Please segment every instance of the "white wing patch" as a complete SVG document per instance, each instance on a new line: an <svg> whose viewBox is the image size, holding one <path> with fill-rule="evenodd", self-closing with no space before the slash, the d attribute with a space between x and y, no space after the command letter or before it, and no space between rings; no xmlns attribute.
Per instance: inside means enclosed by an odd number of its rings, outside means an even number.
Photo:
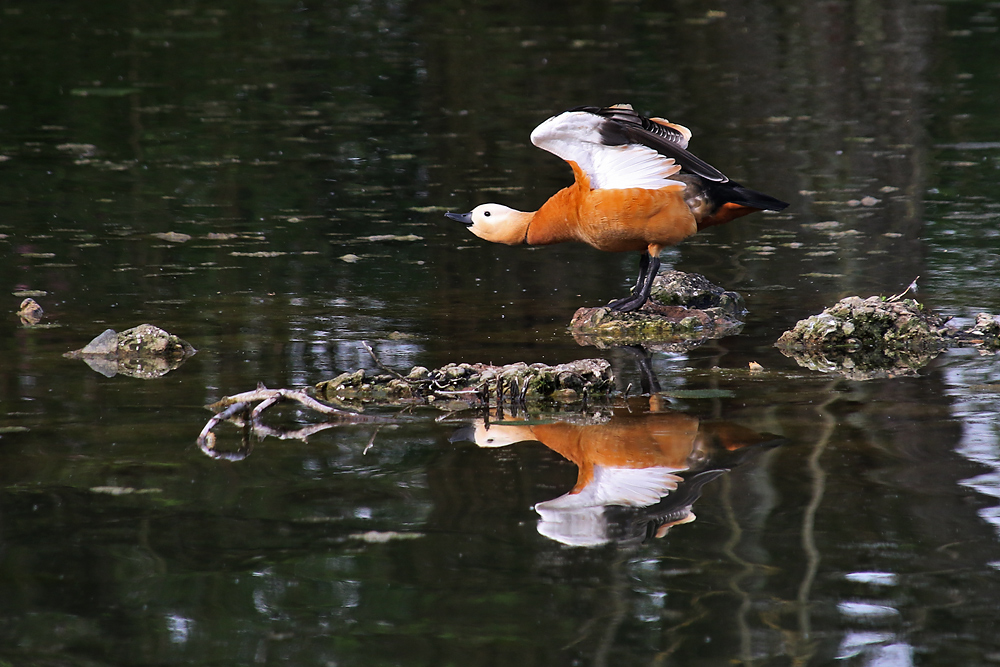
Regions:
<svg viewBox="0 0 1000 667"><path fill-rule="evenodd" d="M682 168L671 158L667 158L653 149L638 144L615 146L610 146L603 144L600 129L602 124L609 121L589 112L567 112L550 118L535 128L531 135L532 144L568 161L573 161L587 174L593 189L615 189L634 188L655 189L683 183L669 179Z"/></svg>
<svg viewBox="0 0 1000 667"><path fill-rule="evenodd" d="M645 507L656 503L676 489L683 479L675 473L682 469L662 467L636 468L621 468L594 466L594 477L586 487L575 494L567 494L554 499L536 504L536 510L568 509L585 507L615 505Z"/></svg>

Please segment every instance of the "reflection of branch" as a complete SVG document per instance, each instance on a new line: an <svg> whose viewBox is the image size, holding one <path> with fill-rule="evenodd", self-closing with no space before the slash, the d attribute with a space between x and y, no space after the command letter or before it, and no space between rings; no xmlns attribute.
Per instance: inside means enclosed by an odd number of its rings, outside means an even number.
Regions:
<svg viewBox="0 0 1000 667"><path fill-rule="evenodd" d="M836 418L827 408L839 399L839 394L835 390L836 381L830 386L832 396L818 407L818 412L822 415L823 427L810 455L808 463L812 479L812 495L803 517L802 542L807 561L806 571L799 588L797 599L800 632L807 651L809 646L811 625L808 611L810 591L818 570L821 555L815 540L815 525L816 515L824 495L826 474L820 463L820 459L836 428Z"/></svg>
<svg viewBox="0 0 1000 667"><path fill-rule="evenodd" d="M268 389L260 384L257 389L226 397L207 407L218 412L209 419L197 438L197 443L201 451L212 458L236 461L245 459L253 449L250 435L255 435L260 439L269 436L281 439L294 439L305 440L315 433L343 424L380 422L385 420L378 417L363 415L324 404L300 390L280 389ZM333 420L296 429L270 428L260 422L263 411L284 400L293 400L314 411L328 416ZM243 430L241 447L232 452L221 452L215 448L216 438L213 430L221 421L231 421ZM249 405L259 402L251 411Z"/></svg>
<svg viewBox="0 0 1000 667"><path fill-rule="evenodd" d="M592 634L599 623L603 623L603 630L597 640L598 644L594 653L594 665L598 667L605 667L608 663L608 657L616 635L625 619L628 609L624 596L624 589L629 587L623 572L623 563L628 559L628 552L619 551L610 566L611 585L607 587L610 599L610 609L603 606L599 607L597 614L585 622L578 631L575 639L562 647L563 652L582 642Z"/></svg>
<svg viewBox="0 0 1000 667"><path fill-rule="evenodd" d="M594 656L594 664L598 667L605 667L608 663L608 658L616 636L626 616L628 609L624 596L624 589L630 588L623 572L623 561L627 560L627 554L620 551L611 566L610 607L611 605L610 616Z"/></svg>
<svg viewBox="0 0 1000 667"><path fill-rule="evenodd" d="M740 657L748 664L752 659L752 654L751 632L747 618L752 603L750 593L741 587L742 580L753 573L756 565L738 555L736 549L742 538L743 530L736 515L732 501L732 482L728 475L722 480L722 493L726 522L730 528L730 536L724 545L722 550L733 562L742 568L729 579L730 588L740 601L736 614L736 622L740 638Z"/></svg>
<svg viewBox="0 0 1000 667"><path fill-rule="evenodd" d="M225 455L215 451L215 444L216 438L213 432L214 427L220 422L231 418L235 415L248 409L248 404L244 402L236 402L214 415L209 420L203 428L198 437L197 442L199 446L205 454L213 458L225 458Z"/></svg>
<svg viewBox="0 0 1000 667"><path fill-rule="evenodd" d="M268 389L261 384L254 390L226 397L206 407L211 410L221 410L238 403L244 404L259 401L265 401L255 411L255 416L259 416L260 412L280 400L287 399L294 400L313 410L322 414L335 415L360 421L366 420L355 412L340 409L324 404L313 398L301 390L279 389Z"/></svg>

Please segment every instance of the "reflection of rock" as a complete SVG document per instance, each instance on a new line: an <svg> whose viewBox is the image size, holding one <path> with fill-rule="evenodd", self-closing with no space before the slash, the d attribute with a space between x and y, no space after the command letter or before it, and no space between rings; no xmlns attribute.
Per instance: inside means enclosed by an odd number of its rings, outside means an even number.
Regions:
<svg viewBox="0 0 1000 667"><path fill-rule="evenodd" d="M610 363L602 359L584 359L554 366L538 363L528 365L522 362L501 366L486 364L451 364L432 370L419 366L413 367L405 377L387 374L373 374L363 369L342 374L333 379L319 383L316 387L318 395L329 400L341 400L350 399L381 402L453 399L464 401L471 405L483 404L498 393L497 382L506 401L550 399L571 402L590 396L605 396L614 388L614 379Z"/></svg>
<svg viewBox="0 0 1000 667"><path fill-rule="evenodd" d="M82 349L67 353L64 357L83 360L94 370L108 377L120 374L146 379L150 379L162 376L178 367L197 351L189 344L176 336L149 324L144 324L119 333L111 329L106 330Z"/></svg>
<svg viewBox="0 0 1000 667"><path fill-rule="evenodd" d="M677 271L664 271L655 278L650 299L641 309L630 313L616 312L607 307L577 309L569 328L579 344L606 347L642 343L663 351L680 351L694 348L709 340L737 333L742 329L745 310L743 298L737 293L725 290L713 284L699 274L690 274Z"/></svg>
<svg viewBox="0 0 1000 667"><path fill-rule="evenodd" d="M21 303L19 308L18 315L22 324L26 326L30 326L38 324L44 316L44 312L41 306L31 298L25 298Z"/></svg>
<svg viewBox="0 0 1000 667"><path fill-rule="evenodd" d="M1000 325L991 314L979 314L973 327L963 330L947 326L948 319L929 312L920 304L912 299L890 300L876 296L863 299L854 296L846 298L819 314L800 321L780 337L775 345L787 356L792 357L803 367L826 372L838 372L854 380L914 374L944 349L953 346L974 346L986 351L995 351L1000 345Z"/></svg>
<svg viewBox="0 0 1000 667"><path fill-rule="evenodd" d="M561 496L534 505L539 517L538 532L551 539L573 546L595 546L611 542L640 542L651 537L662 537L672 526L695 521L692 505L700 496L702 485L745 460L754 450L778 444L778 438L729 423L705 423L692 416L673 411L649 412L639 398L615 410L605 423L480 422L460 430L451 439L472 441L481 447L501 447L524 441L538 441L577 465L578 479L572 490Z"/></svg>

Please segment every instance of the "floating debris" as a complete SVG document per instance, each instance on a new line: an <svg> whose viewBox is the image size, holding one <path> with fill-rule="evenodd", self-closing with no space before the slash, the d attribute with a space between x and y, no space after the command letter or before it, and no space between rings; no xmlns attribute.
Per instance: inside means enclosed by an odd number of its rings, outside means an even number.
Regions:
<svg viewBox="0 0 1000 667"><path fill-rule="evenodd" d="M89 488L91 492L116 496L138 494L153 494L163 492L158 488L151 488L137 489L132 487L112 486L97 486Z"/></svg>
<svg viewBox="0 0 1000 667"><path fill-rule="evenodd" d="M415 532L411 533L392 531L375 531L375 530L352 534L351 538L374 544L381 544L396 540L403 540L418 539L424 537L424 534Z"/></svg>
<svg viewBox="0 0 1000 667"><path fill-rule="evenodd" d="M850 296L820 313L800 321L777 340L776 345L784 355L794 358L800 366L825 372L836 372L852 379L866 379L914 374L947 347L975 347L986 353L995 353L1000 347L1000 322L992 315L980 312L973 327L960 329L946 325L950 319L927 311L923 305L912 299Z"/></svg>
<svg viewBox="0 0 1000 667"><path fill-rule="evenodd" d="M139 88L129 87L123 87L119 88L111 87L82 87L76 88L70 90L70 95L84 97L90 96L99 97L123 97L141 92Z"/></svg>
<svg viewBox="0 0 1000 667"><path fill-rule="evenodd" d="M170 231L172 232L154 233L150 235L153 237L171 243L183 243L191 240L192 236L184 233Z"/></svg>
<svg viewBox="0 0 1000 667"><path fill-rule="evenodd" d="M709 340L739 333L744 323L745 304L741 295L715 285L699 274L669 270L661 273L655 278L649 301L637 311L626 313L614 311L608 307L582 308L576 311L570 324L570 330L580 345L594 345L601 348L633 344L644 344L661 351L681 351L693 349Z"/></svg>
<svg viewBox="0 0 1000 667"><path fill-rule="evenodd" d="M97 148L94 144L78 143L66 143L55 146L57 150L73 153L80 157L90 157L97 153Z"/></svg>
<svg viewBox="0 0 1000 667"><path fill-rule="evenodd" d="M403 235L384 234L386 235L375 235L360 237L356 240L360 241L377 242L396 241L411 242L423 240L423 237L413 234Z"/></svg>
<svg viewBox="0 0 1000 667"><path fill-rule="evenodd" d="M108 377L120 374L146 379L160 377L180 366L186 359L196 353L195 348L178 337L150 324L143 324L119 333L109 328L81 349L63 354L66 358L81 359L94 370Z"/></svg>

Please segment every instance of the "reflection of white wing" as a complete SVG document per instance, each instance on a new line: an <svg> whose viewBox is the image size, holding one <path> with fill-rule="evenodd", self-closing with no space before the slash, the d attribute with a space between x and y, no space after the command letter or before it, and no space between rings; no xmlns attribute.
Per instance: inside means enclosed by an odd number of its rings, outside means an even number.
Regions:
<svg viewBox="0 0 1000 667"><path fill-rule="evenodd" d="M630 506L643 507L655 504L675 489L683 479L675 473L682 469L662 467L640 468L612 468L595 466L593 480L579 493L564 495L548 501L537 503L534 508L540 518L537 529L541 535L571 546L596 546L607 542L607 523L603 513L606 506Z"/></svg>
<svg viewBox="0 0 1000 667"><path fill-rule="evenodd" d="M546 503L540 503L534 507L540 517L537 527L538 532L543 536L570 546L592 547L607 543L607 522L604 516L604 506L598 506L558 509L548 509L540 507Z"/></svg>
<svg viewBox="0 0 1000 667"><path fill-rule="evenodd" d="M536 508L556 509L616 505L645 507L654 504L677 488L682 479L675 473L685 469L664 467L634 468L619 468L595 466L593 480L578 493L565 495L552 500L539 503Z"/></svg>
<svg viewBox="0 0 1000 667"><path fill-rule="evenodd" d="M530 135L533 144L567 161L573 161L588 175L592 189L642 188L656 189L671 185L683 185L669 178L682 169L675 161L646 146L638 144L612 145L605 144L601 134L601 126L609 121L592 113L577 111L560 114L541 123Z"/></svg>

